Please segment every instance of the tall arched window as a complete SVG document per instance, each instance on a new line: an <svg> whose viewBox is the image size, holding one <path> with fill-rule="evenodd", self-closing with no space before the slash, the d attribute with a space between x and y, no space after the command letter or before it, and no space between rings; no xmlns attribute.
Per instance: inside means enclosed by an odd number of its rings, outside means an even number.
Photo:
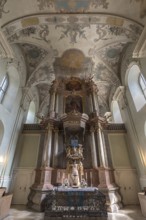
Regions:
<svg viewBox="0 0 146 220"><path fill-rule="evenodd" d="M0 121L0 145L1 145L4 133L4 126L1 120Z"/></svg>
<svg viewBox="0 0 146 220"><path fill-rule="evenodd" d="M121 113L118 102L116 101L112 101L111 110L112 110L113 120L115 123L123 123L123 121Z"/></svg>
<svg viewBox="0 0 146 220"><path fill-rule="evenodd" d="M142 91L145 98L146 100L146 81L142 73L140 73L139 76L139 83Z"/></svg>
<svg viewBox="0 0 146 220"><path fill-rule="evenodd" d="M128 72L128 86L134 103L136 110L139 111L146 103L146 99L144 95L144 93L146 93L145 81L144 78L141 73L140 69L138 65L134 64L135 65L132 65Z"/></svg>
<svg viewBox="0 0 146 220"><path fill-rule="evenodd" d="M34 101L31 101L29 107L27 115L26 122L24 123L30 124L35 123L35 114L36 110Z"/></svg>
<svg viewBox="0 0 146 220"><path fill-rule="evenodd" d="M6 92L6 91L8 87L9 81L8 74L6 74L3 79L0 85L0 103L2 103L2 101Z"/></svg>

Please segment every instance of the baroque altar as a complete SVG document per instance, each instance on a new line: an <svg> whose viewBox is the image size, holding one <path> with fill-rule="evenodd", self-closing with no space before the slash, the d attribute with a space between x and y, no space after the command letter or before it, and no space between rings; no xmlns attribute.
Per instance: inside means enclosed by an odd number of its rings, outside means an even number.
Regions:
<svg viewBox="0 0 146 220"><path fill-rule="evenodd" d="M45 135L44 142L42 142L42 153L39 158L40 166L36 168L36 175L34 183L31 188L28 200L28 206L36 210L43 211L45 210L45 203L48 193L54 193L54 187L65 186L72 189L74 193L77 192L84 192L79 190L80 188L89 186L92 191L92 187L96 187L100 190L97 192L95 191L91 193L94 199L94 192L96 194L104 193L108 207L108 210L113 212L118 210L121 206L121 199L118 191L118 187L114 181L114 174L110 160L111 156L105 142L104 129L109 125L106 117L100 114L100 111L98 103L98 88L91 79L82 79L74 77L69 77L65 80L59 77L53 83L50 92L50 103L47 115L41 117L40 125L45 131ZM55 191L56 197L59 191Z"/></svg>

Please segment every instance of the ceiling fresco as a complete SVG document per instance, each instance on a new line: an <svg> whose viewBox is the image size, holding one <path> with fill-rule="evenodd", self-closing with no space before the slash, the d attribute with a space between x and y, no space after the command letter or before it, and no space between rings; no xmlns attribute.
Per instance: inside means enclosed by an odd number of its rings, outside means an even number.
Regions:
<svg viewBox="0 0 146 220"><path fill-rule="evenodd" d="M103 114L109 110L109 94L112 95L121 82L119 71L121 57L125 48L131 43L136 43L142 32L144 24L146 20L146 8L145 1L141 0L65 0L21 0L21 4L19 0L2 0L0 3L0 23L4 34L10 45L17 45L21 50L25 59L27 70L27 77L26 88L33 90L39 94L39 111L47 112L45 106L49 106L49 89L54 79L58 77L67 77L75 75L79 77L92 78L97 85L99 90L98 94L99 96L100 109ZM17 3L17 11L15 6Z"/></svg>
<svg viewBox="0 0 146 220"><path fill-rule="evenodd" d="M45 50L34 45L28 44L20 44L20 46L24 54L25 59L26 57L27 68L27 72L28 78L31 74L41 62L45 57L47 55L47 51L45 51Z"/></svg>
<svg viewBox="0 0 146 220"><path fill-rule="evenodd" d="M50 0L37 0L39 9L42 10L48 8L55 8L56 11L63 12L83 12L89 10L89 7L95 7L93 8L102 7L106 9L107 9L109 4L107 0L77 0L79 1L72 0L68 1L64 0L56 0L58 1Z"/></svg>

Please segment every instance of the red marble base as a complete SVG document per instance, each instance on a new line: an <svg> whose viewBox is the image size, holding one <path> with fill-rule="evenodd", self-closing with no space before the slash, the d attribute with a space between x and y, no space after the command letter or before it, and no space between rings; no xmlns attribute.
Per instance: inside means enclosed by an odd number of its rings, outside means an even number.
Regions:
<svg viewBox="0 0 146 220"><path fill-rule="evenodd" d="M114 170L110 168L99 167L98 170L99 179L99 183L98 188L108 188L108 189L110 188L117 187L115 183L114 176Z"/></svg>

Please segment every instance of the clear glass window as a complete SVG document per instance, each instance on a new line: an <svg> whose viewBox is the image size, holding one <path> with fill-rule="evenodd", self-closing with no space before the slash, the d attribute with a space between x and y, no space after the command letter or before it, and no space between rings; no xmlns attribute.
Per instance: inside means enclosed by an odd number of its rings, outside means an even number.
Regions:
<svg viewBox="0 0 146 220"><path fill-rule="evenodd" d="M146 100L146 81L143 75L141 74L143 73L140 73L139 78L139 83L144 95L144 96Z"/></svg>
<svg viewBox="0 0 146 220"><path fill-rule="evenodd" d="M9 80L8 79L8 74L6 74L3 79L0 85L0 103L2 103L4 96L8 87Z"/></svg>

